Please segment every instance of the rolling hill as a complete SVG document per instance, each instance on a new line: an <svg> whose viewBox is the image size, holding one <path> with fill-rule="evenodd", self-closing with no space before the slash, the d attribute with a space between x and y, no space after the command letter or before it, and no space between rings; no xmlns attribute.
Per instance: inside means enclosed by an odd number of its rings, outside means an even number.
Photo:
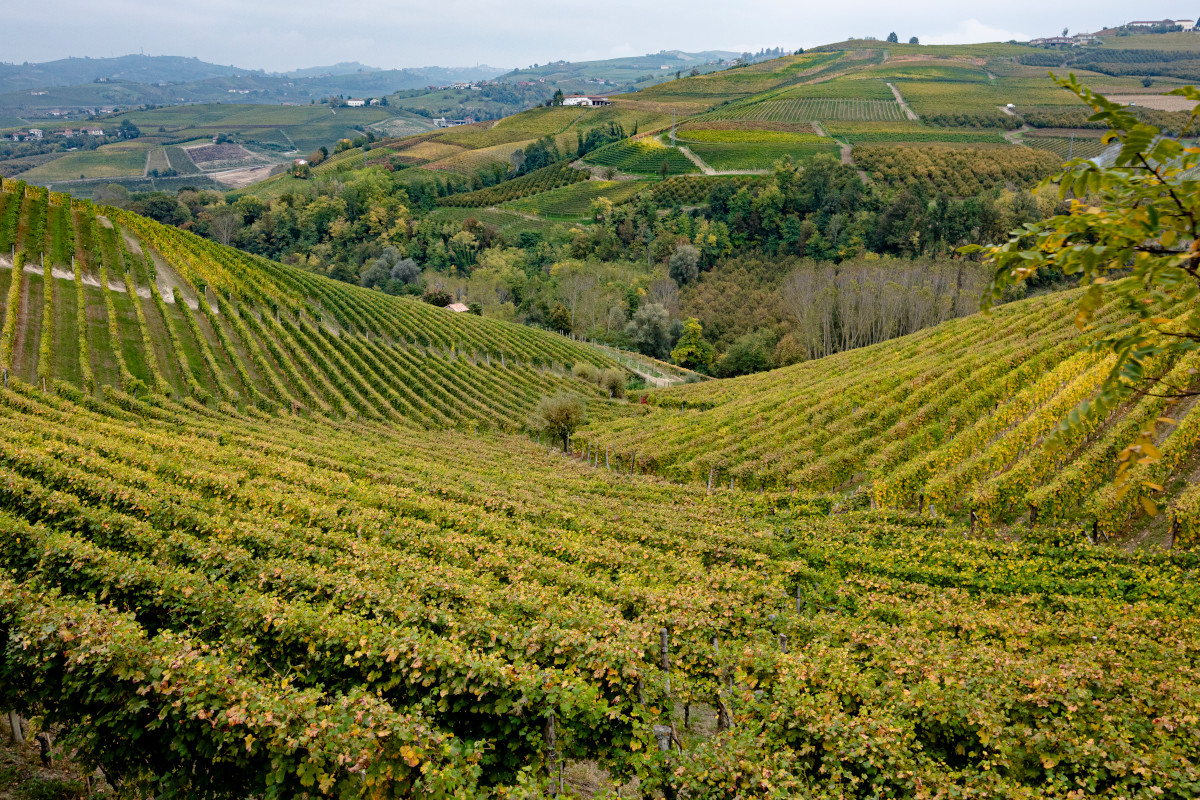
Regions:
<svg viewBox="0 0 1200 800"><path fill-rule="evenodd" d="M72 791L112 789L168 797L652 796L731 797L1193 797L1199 784L1200 688L1194 453L1200 419L1189 402L1140 397L1053 454L1041 446L1060 415L1093 390L1107 365L1072 325L1073 293L1035 296L895 339L768 373L611 398L583 376L614 363L605 350L562 336L371 291L248 254L120 210L6 179L0 190L0 710L49 735ZM865 114L887 100L875 82L900 86L921 116L956 107L967 90L918 70L967 70L978 87L1000 82L958 63L901 65L863 51L785 60L792 72L733 70L722 79L742 93L725 110L805 102L838 118ZM392 175L439 172L433 163L548 135L570 143L598 118L647 131L670 125L670 112L719 113L714 83L685 84L599 110L554 108L383 145L389 157L413 159ZM565 161L472 193L491 215L571 215L613 187ZM1137 492L1119 496L1110 482L1113 451L1160 415L1174 419L1161 439L1164 461L1145 468L1167 513L1146 519ZM590 418L565 454L543 444L529 417L540 399L564 391L582 396ZM686 132L768 131L765 143L807 144L832 118L743 127L706 119ZM749 186L760 177L680 176L646 184L682 202L716 180ZM1007 113L978 102L970 118L1000 125L923 125L920 131L1005 130ZM1011 82L985 100L1020 90L1048 104L1042 84ZM1192 357L1164 366L1192 381ZM846 81L824 96L805 86Z"/></svg>

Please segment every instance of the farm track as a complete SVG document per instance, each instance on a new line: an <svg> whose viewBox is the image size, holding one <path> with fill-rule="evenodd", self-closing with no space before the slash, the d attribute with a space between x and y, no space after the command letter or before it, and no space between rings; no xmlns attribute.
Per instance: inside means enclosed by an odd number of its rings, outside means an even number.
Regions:
<svg viewBox="0 0 1200 800"><path fill-rule="evenodd" d="M1023 124L1020 128L1010 131L1006 131L1002 133L1003 138L1010 143L1016 145L1024 145L1022 134L1030 130L1030 126Z"/></svg>
<svg viewBox="0 0 1200 800"><path fill-rule="evenodd" d="M890 88L897 102L901 107L908 118L913 121L919 121L919 116L913 111L900 92L892 83L888 82L886 85Z"/></svg>
<svg viewBox="0 0 1200 800"><path fill-rule="evenodd" d="M840 153L840 159L842 164L856 169L857 174L864 185L870 183L870 179L865 170L859 169L853 160L852 153L852 145L830 136L818 120L812 123L814 129L820 136L824 136L832 139L839 145Z"/></svg>
<svg viewBox="0 0 1200 800"><path fill-rule="evenodd" d="M686 146L680 145L678 147L679 151L695 164L707 176L761 175L769 174L770 170L763 169L757 170L733 170L719 171L709 165L701 159Z"/></svg>

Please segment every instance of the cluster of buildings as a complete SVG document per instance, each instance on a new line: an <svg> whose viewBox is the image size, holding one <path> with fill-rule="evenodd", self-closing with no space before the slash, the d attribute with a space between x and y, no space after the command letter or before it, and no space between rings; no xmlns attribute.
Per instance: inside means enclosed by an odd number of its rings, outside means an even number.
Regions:
<svg viewBox="0 0 1200 800"><path fill-rule="evenodd" d="M1130 28L1145 28L1149 29L1163 27L1168 28L1178 26L1183 32L1196 32L1197 20L1193 19L1177 20L1163 19L1165 20L1148 21L1144 20L1140 21L1134 21L1127 23L1125 27Z"/></svg>
<svg viewBox="0 0 1200 800"><path fill-rule="evenodd" d="M380 99L376 98L365 99L359 98L348 98L344 104L349 107L379 106L381 103Z"/></svg>
<svg viewBox="0 0 1200 800"><path fill-rule="evenodd" d="M75 129L68 128L55 132L55 135L63 137L81 136L88 135L98 137L102 137L106 135L103 129L97 128L83 128ZM45 135L44 130L39 128L31 128L26 131L19 131L15 132L10 135L13 141L38 141L43 139Z"/></svg>
<svg viewBox="0 0 1200 800"><path fill-rule="evenodd" d="M459 119L450 119L444 118L436 118L432 120L433 124L438 128L444 128L475 124L477 120L473 117L466 117Z"/></svg>
<svg viewBox="0 0 1200 800"><path fill-rule="evenodd" d="M1115 35L1120 29L1105 29L1098 33L1079 33L1072 36L1062 36L1046 37L1034 39L1028 43L1032 46L1050 48L1085 46L1097 43L1100 35ZM1126 23L1122 28L1126 30L1168 30L1176 28L1184 32L1199 32L1196 19L1184 19L1178 20L1165 19L1161 20L1139 20Z"/></svg>

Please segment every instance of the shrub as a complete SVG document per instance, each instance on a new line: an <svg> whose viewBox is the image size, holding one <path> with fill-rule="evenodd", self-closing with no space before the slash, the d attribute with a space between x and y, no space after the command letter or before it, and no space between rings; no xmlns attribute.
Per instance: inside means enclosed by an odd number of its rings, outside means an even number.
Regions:
<svg viewBox="0 0 1200 800"><path fill-rule="evenodd" d="M587 362L580 362L575 364L572 370L572 375L576 378L591 383L598 383L601 374L599 369L593 365Z"/></svg>
<svg viewBox="0 0 1200 800"><path fill-rule="evenodd" d="M599 377L599 382L602 388L606 389L609 393L610 397L619 399L625 397L627 379L625 371L618 367L615 367L604 370Z"/></svg>
<svg viewBox="0 0 1200 800"><path fill-rule="evenodd" d="M586 409L581 398L572 394L560 393L550 397L542 397L530 418L530 427L562 440L563 453L568 451L570 435L586 422Z"/></svg>

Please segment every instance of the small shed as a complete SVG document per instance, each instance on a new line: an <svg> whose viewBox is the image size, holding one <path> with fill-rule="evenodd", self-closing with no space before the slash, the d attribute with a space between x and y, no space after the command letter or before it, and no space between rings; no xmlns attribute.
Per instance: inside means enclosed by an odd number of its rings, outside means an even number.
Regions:
<svg viewBox="0 0 1200 800"><path fill-rule="evenodd" d="M455 302L457 303L452 303L446 306L447 309L453 312L460 313L464 313L470 311L469 307L465 304Z"/></svg>

